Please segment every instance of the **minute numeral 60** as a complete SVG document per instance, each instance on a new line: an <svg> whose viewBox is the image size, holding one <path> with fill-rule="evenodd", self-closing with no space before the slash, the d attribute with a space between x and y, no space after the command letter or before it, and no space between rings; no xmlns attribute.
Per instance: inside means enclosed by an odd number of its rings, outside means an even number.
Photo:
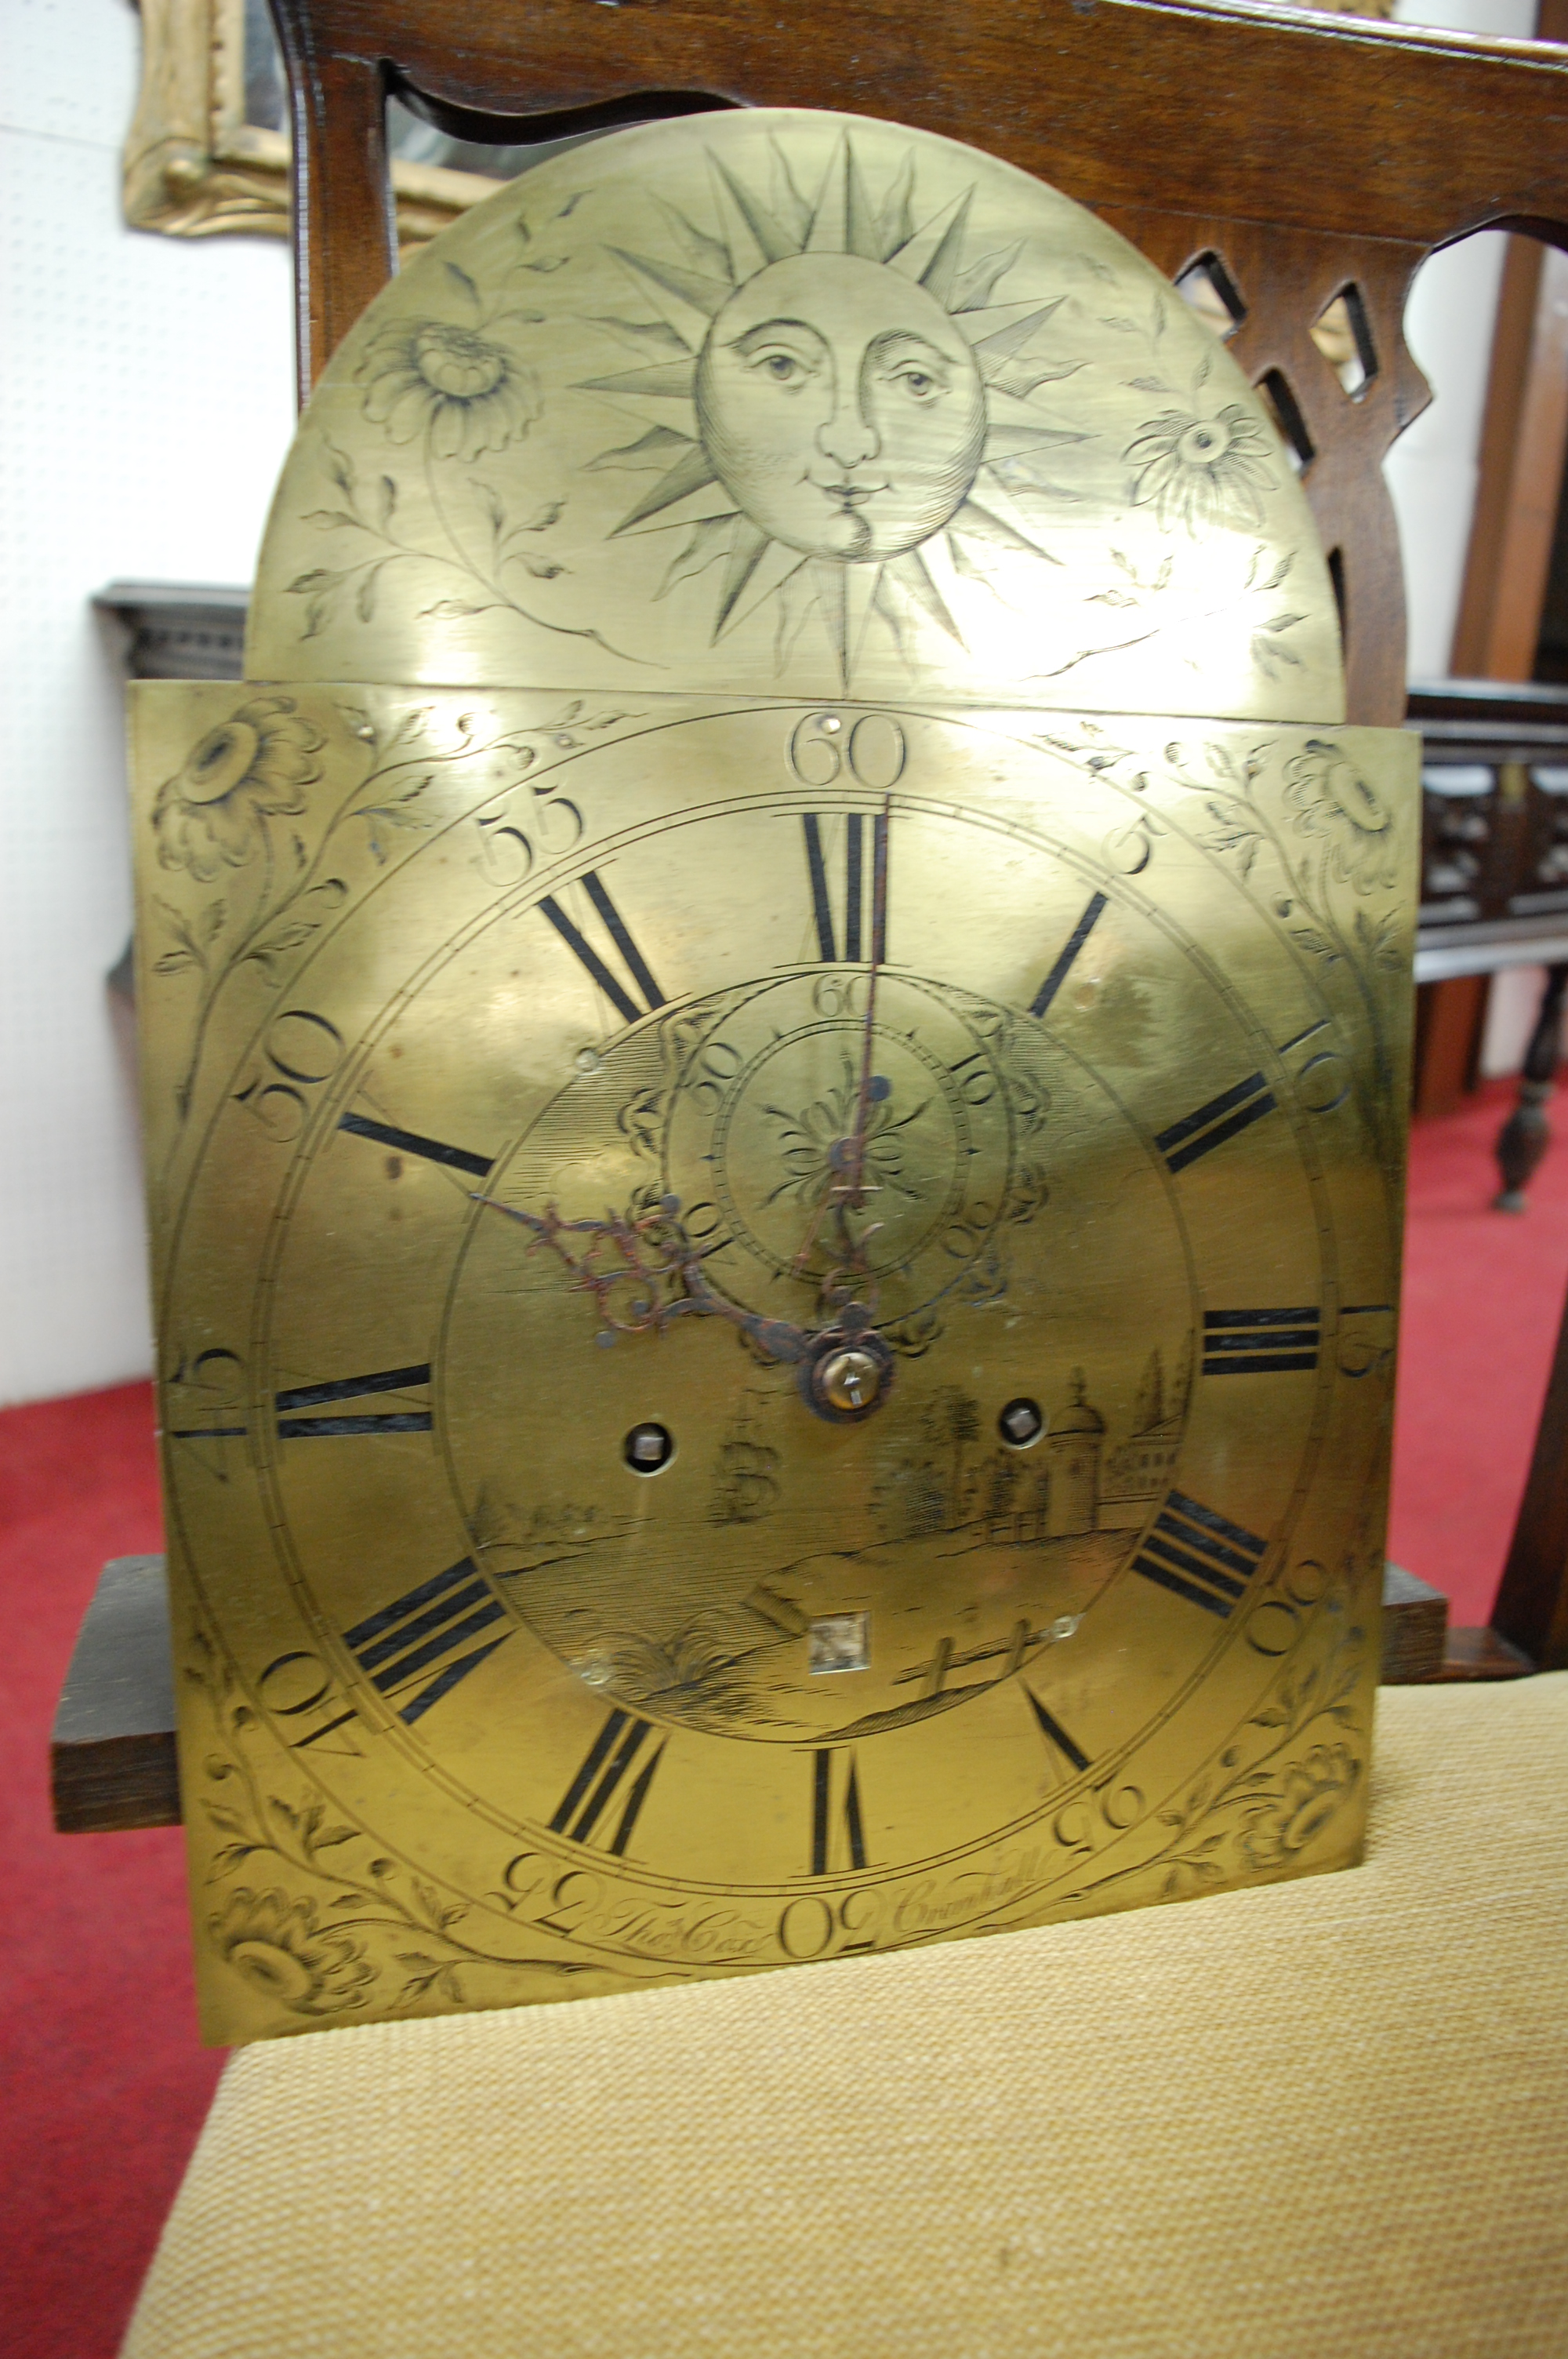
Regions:
<svg viewBox="0 0 1568 2359"><path fill-rule="evenodd" d="M802 784L819 789L834 784L846 773L859 785L872 791L886 792L902 777L907 756L906 740L899 723L890 715L877 712L863 714L847 728L841 716L831 712L813 712L798 722L788 741L787 758L792 772Z"/></svg>

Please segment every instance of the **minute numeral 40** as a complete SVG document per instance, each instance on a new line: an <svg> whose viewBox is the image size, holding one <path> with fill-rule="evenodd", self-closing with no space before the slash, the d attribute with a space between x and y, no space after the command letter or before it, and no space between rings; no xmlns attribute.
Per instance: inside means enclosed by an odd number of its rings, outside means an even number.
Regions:
<svg viewBox="0 0 1568 2359"><path fill-rule="evenodd" d="M1228 1618L1264 1555L1266 1542L1213 1509L1173 1489L1133 1561L1133 1569L1144 1578L1221 1619Z"/></svg>
<svg viewBox="0 0 1568 2359"><path fill-rule="evenodd" d="M662 1742L638 1764L652 1731L650 1723L623 1710L612 1709L549 1822L552 1832L588 1844L635 1766L637 1773L624 1797L618 1818L612 1819L608 1852L617 1857L624 1855L665 1751Z"/></svg>
<svg viewBox="0 0 1568 2359"><path fill-rule="evenodd" d="M546 895L536 907L628 1025L665 1004L665 998L612 898L596 871L584 873L580 881L641 1000L637 998L555 898Z"/></svg>
<svg viewBox="0 0 1568 2359"><path fill-rule="evenodd" d="M1202 1373L1206 1375L1284 1373L1316 1370L1320 1342L1320 1312L1314 1305L1304 1308L1266 1309L1205 1312Z"/></svg>
<svg viewBox="0 0 1568 2359"><path fill-rule="evenodd" d="M879 914L873 883L877 870L886 871L888 819L884 813L872 816L868 829L866 815L852 812L846 816L843 863L843 900L836 911L834 881L820 814L808 811L802 816L807 872L818 954L823 962L884 962L886 952L886 884Z"/></svg>
<svg viewBox="0 0 1568 2359"><path fill-rule="evenodd" d="M508 1629L474 1648L469 1643L504 1618L504 1609L467 1558L360 1621L343 1637L360 1669L377 1690L391 1699L411 1687L415 1691L396 1708L405 1724L412 1725L466 1678L511 1635Z"/></svg>

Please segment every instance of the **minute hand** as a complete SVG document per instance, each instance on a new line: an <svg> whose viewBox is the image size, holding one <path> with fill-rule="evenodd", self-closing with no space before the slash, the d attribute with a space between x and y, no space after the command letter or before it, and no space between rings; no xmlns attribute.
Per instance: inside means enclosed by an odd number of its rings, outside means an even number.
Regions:
<svg viewBox="0 0 1568 2359"><path fill-rule="evenodd" d="M871 1101L873 1032L881 969L885 958L888 856L891 813L891 794L885 797L882 810L873 822L873 878L871 951L867 1004L862 1030L860 1068L853 1128L847 1144L845 1209L860 1210L865 1201L864 1172L868 1126Z"/></svg>

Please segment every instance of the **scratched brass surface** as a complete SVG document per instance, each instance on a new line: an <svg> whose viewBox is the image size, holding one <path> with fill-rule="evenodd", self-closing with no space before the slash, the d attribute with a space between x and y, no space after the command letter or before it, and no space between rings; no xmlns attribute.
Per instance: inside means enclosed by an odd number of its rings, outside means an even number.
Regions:
<svg viewBox="0 0 1568 2359"><path fill-rule="evenodd" d="M1081 207L1008 166L927 133L829 114L752 110L648 126L574 149L501 190L432 244L373 304L327 368L283 475L259 567L247 671L259 678L902 699L1337 722L1344 711L1336 602L1309 512L1270 413L1212 332L1135 249Z"/></svg>
<svg viewBox="0 0 1568 2359"><path fill-rule="evenodd" d="M1394 732L782 698L330 686L146 683L133 692L146 1105L185 1796L204 2027L213 2039L610 1990L1023 1925L1346 1864L1358 1853L1377 1668L1418 840L1416 744ZM805 1397L827 1330L888 1381L867 1414L831 1423Z"/></svg>

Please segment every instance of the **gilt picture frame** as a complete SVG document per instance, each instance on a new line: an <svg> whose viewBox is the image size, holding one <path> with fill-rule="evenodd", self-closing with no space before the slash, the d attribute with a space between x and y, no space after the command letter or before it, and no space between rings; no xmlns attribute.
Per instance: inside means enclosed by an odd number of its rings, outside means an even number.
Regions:
<svg viewBox="0 0 1568 2359"><path fill-rule="evenodd" d="M246 0L141 0L143 53L140 92L124 152L123 212L129 226L175 236L201 237L231 233L287 236L290 219L290 143L286 131L253 119L254 107L247 104ZM494 190L496 178L394 156L392 168L400 246L406 255Z"/></svg>

